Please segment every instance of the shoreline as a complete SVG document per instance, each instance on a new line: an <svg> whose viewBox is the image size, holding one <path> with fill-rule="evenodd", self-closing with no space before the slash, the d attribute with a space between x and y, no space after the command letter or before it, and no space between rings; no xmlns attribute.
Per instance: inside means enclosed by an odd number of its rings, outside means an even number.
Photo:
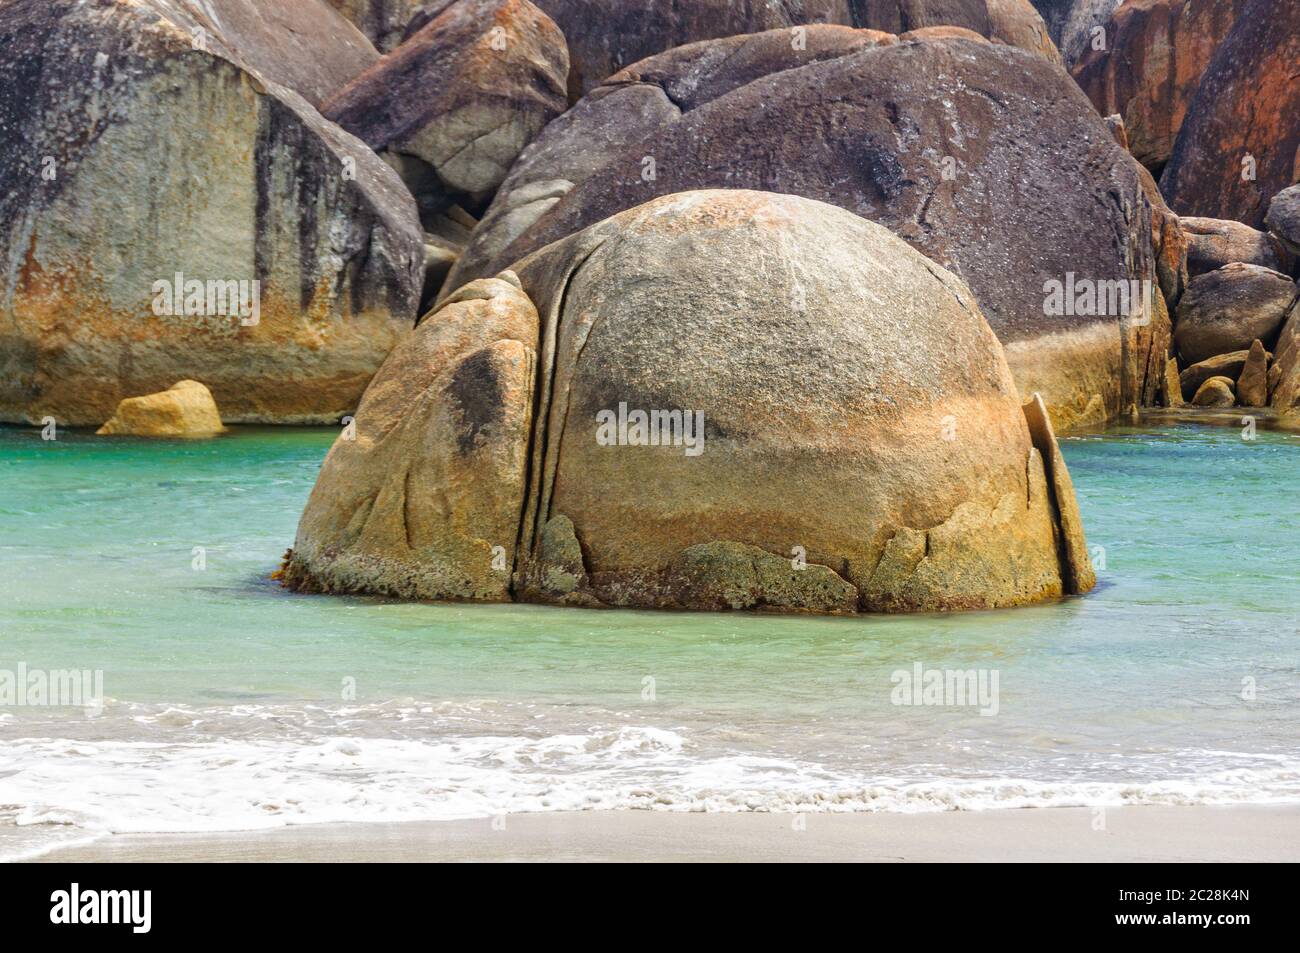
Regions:
<svg viewBox="0 0 1300 953"><path fill-rule="evenodd" d="M720 814L626 811L532 813L469 820L385 823L313 824L247 832L195 834L124 834L56 847L40 855L13 862L320 862L655 861L1002 862L1292 862L1300 860L1300 804L1254 805L1127 806L1099 810L1085 807L1039 808L915 813L799 814L745 813Z"/></svg>

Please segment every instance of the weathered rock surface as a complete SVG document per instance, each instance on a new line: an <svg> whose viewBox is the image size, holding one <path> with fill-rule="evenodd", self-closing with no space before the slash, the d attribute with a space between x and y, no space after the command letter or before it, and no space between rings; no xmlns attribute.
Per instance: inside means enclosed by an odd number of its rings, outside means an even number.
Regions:
<svg viewBox="0 0 1300 953"><path fill-rule="evenodd" d="M1164 377L1162 382L1161 393L1162 405L1168 408L1176 408L1184 406L1184 402L1177 360L1173 358L1169 358L1166 363Z"/></svg>
<svg viewBox="0 0 1300 953"><path fill-rule="evenodd" d="M446 7L456 0L326 0L330 4L366 35L381 52L386 53L400 45L407 33L407 29L418 13L429 16L431 11Z"/></svg>
<svg viewBox="0 0 1300 953"><path fill-rule="evenodd" d="M1213 377L1220 376L1235 380L1240 376L1249 355L1249 350L1240 350L1215 356L1188 366L1179 375L1180 389L1184 398L1189 401L1205 382Z"/></svg>
<svg viewBox="0 0 1300 953"><path fill-rule="evenodd" d="M1187 264L1190 277L1194 277L1236 262L1251 264L1281 272L1287 272L1290 259L1280 243L1275 237L1239 222L1190 216L1182 216L1178 220L1188 242Z"/></svg>
<svg viewBox="0 0 1300 953"><path fill-rule="evenodd" d="M545 125L568 107L565 86L569 60L564 37L552 21L528 0L456 0L370 70L360 76L322 107L323 114L388 157L418 200L425 221L459 200L473 207L490 198L521 151Z"/></svg>
<svg viewBox="0 0 1300 953"><path fill-rule="evenodd" d="M186 377L205 382L230 422L326 422L352 411L372 374L414 317L420 289L421 238L414 205L397 176L362 143L326 121L300 96L225 54L215 41L207 53L193 49L188 17L160 15L179 5L122 0L93 4L56 1L0 5L0 421L34 422L49 414L70 425L100 425L126 396L158 392ZM325 23L339 19L329 8L319 9Z"/></svg>
<svg viewBox="0 0 1300 953"><path fill-rule="evenodd" d="M113 417L96 432L100 435L127 435L153 437L207 437L222 433L224 429L216 404L208 388L198 381L186 380L179 382L164 392L121 400Z"/></svg>
<svg viewBox="0 0 1300 953"><path fill-rule="evenodd" d="M536 370L537 312L509 272L500 278L473 282L413 331L393 351L369 387L356 414L354 433L344 431L328 454L301 521L292 556L285 568L285 584L303 591L372 592L407 598L507 601L524 492Z"/></svg>
<svg viewBox="0 0 1300 953"><path fill-rule="evenodd" d="M1287 413L1300 403L1300 301L1293 304L1279 336L1275 352L1276 356L1269 369L1270 406L1278 412Z"/></svg>
<svg viewBox="0 0 1300 953"><path fill-rule="evenodd" d="M1293 185L1277 193L1271 200L1265 219L1265 225L1274 236L1284 244L1288 251L1295 255L1300 255L1300 185Z"/></svg>
<svg viewBox="0 0 1300 953"><path fill-rule="evenodd" d="M1246 361L1235 387L1236 400L1239 405L1247 407L1263 407L1268 405L1268 387L1267 380L1268 360L1267 353L1261 341L1257 338L1252 344Z"/></svg>
<svg viewBox="0 0 1300 953"><path fill-rule="evenodd" d="M623 0L538 0L538 4L560 27L568 41L571 60L570 92L575 100L623 68L656 54L688 43L785 28L788 40L794 38L789 28L825 24L871 29L898 34L927 27L946 26L963 27L994 41L1021 47L1059 64L1060 58L1040 17L1027 0L805 0L799 4L743 2L732 0L693 0L688 4L669 0L649 0L631 5Z"/></svg>
<svg viewBox="0 0 1300 953"><path fill-rule="evenodd" d="M1179 214L1237 220L1254 227L1261 226L1270 197L1300 178L1296 152L1300 144L1300 82L1296 82L1296 65L1300 60L1300 5L1292 0L1248 0L1227 38L1218 47L1187 110L1170 160L1159 183L1172 209Z"/></svg>
<svg viewBox="0 0 1300 953"><path fill-rule="evenodd" d="M1131 0L1118 6L1106 24L1106 49L1088 51L1072 69L1072 74L1102 114L1118 113L1124 117L1131 153L1157 175L1168 160L1190 102L1215 51L1230 32L1247 0L1218 0L1209 4L1196 0Z"/></svg>
<svg viewBox="0 0 1300 953"><path fill-rule="evenodd" d="M1118 147L1086 98L1060 69L1018 49L959 38L851 47L851 41L827 39L823 59L792 70L774 51L756 59L773 70L704 102L678 98L672 63L658 57L597 91L551 126L521 158L443 289L508 267L524 255L650 197L698 188L743 187L803 195L835 204L886 226L969 283L1006 350L1022 394L1042 393L1059 428L1082 422L1102 422L1134 404L1153 404L1164 364L1168 324L1160 294L1149 325L1122 328L1119 315L1045 315L1045 284L1073 273L1094 282L1160 280L1153 252L1153 207L1143 191L1139 166ZM726 68L708 67L709 85ZM733 53L737 41L729 41L717 59ZM746 61L745 80L760 72ZM702 63L718 61L692 50Z"/></svg>
<svg viewBox="0 0 1300 953"><path fill-rule="evenodd" d="M515 259L505 250L577 184L629 150L650 150L661 131L692 111L769 74L847 55L873 46L898 42L892 34L839 26L810 25L797 49L788 30L773 30L681 46L620 71L551 124L515 163L444 285L445 294L476 277L495 274ZM648 169L644 154L635 157L639 169Z"/></svg>
<svg viewBox="0 0 1300 953"><path fill-rule="evenodd" d="M1178 307L1174 341L1184 364L1195 363L1220 354L1247 349L1256 337L1270 346L1276 340L1287 310L1296 297L1296 284L1287 276L1256 265L1234 263L1199 276L1191 281Z"/></svg>
<svg viewBox="0 0 1300 953"><path fill-rule="evenodd" d="M541 249L501 276L468 283L429 315L378 372L357 415L356 440L339 439L326 461L286 568L286 584L308 590L376 591L421 598L507 598L585 605L834 612L968 608L1018 604L1085 590L1091 583L1070 482L1041 408L1031 429L996 339L964 284L881 227L834 207L792 196L742 191L703 191L657 198ZM513 570L513 585L490 566L494 546ZM495 348L513 356L481 368Z"/></svg>
<svg viewBox="0 0 1300 953"><path fill-rule="evenodd" d="M207 52L239 64L266 82L286 86L316 107L379 59L379 54L370 41L325 0L277 0L271 3L260 0L126 0L115 5L136 9L138 15L184 35L197 52Z"/></svg>
<svg viewBox="0 0 1300 953"><path fill-rule="evenodd" d="M1227 377L1218 376L1210 378L1200 386L1193 397L1192 404L1199 407L1233 407L1236 401L1233 389L1234 383L1232 379Z"/></svg>
<svg viewBox="0 0 1300 953"><path fill-rule="evenodd" d="M1096 28L1100 27L1104 29L1111 15L1123 0L1033 0L1033 5L1040 14L1067 68L1071 67L1090 51L1093 45Z"/></svg>
<svg viewBox="0 0 1300 953"><path fill-rule="evenodd" d="M1054 434L1050 417L1040 395L1035 393L1023 409L1033 443L1042 456L1047 473L1050 494L1057 514L1060 531L1059 542L1064 585L1067 592L1086 593L1095 586L1096 576L1087 545L1081 515L1065 462Z"/></svg>

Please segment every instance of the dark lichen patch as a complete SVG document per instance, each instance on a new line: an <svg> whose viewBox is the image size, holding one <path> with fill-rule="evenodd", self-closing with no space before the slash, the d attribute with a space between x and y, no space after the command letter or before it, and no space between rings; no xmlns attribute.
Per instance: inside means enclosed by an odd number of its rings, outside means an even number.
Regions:
<svg viewBox="0 0 1300 953"><path fill-rule="evenodd" d="M457 437L459 451L465 455L472 453L479 444L479 435L503 420L504 390L499 371L495 365L490 351L485 349L475 352L460 363L447 387L447 393L455 402L461 416L461 427Z"/></svg>

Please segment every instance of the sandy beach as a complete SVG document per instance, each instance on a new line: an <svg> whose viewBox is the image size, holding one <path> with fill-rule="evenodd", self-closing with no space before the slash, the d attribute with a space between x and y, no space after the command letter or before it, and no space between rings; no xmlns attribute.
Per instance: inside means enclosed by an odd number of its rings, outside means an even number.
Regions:
<svg viewBox="0 0 1300 953"><path fill-rule="evenodd" d="M1053 862L1293 862L1300 859L1300 804L1274 807L1134 807L1106 809L1103 830L1092 808L1068 808L910 814L682 814L640 811L520 814L496 819L400 824L314 825L241 833L112 836L90 845L58 849L36 859L42 862L231 862L262 861L329 862L624 861Z"/></svg>

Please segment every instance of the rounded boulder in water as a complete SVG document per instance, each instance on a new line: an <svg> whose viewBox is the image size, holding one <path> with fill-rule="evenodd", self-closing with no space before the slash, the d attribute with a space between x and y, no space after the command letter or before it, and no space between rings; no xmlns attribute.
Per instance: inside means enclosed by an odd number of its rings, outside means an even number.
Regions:
<svg viewBox="0 0 1300 953"><path fill-rule="evenodd" d="M358 439L335 444L302 521L285 580L298 588L387 592L423 598L504 598L583 605L833 612L900 611L1008 606L1085 590L1092 584L1071 487L1040 401L1024 411L1001 348L964 283L880 226L822 202L765 192L712 190L669 195L610 218L525 257L511 272L465 286L428 317L379 372L357 414ZM496 545L511 571L493 576L489 557Z"/></svg>

